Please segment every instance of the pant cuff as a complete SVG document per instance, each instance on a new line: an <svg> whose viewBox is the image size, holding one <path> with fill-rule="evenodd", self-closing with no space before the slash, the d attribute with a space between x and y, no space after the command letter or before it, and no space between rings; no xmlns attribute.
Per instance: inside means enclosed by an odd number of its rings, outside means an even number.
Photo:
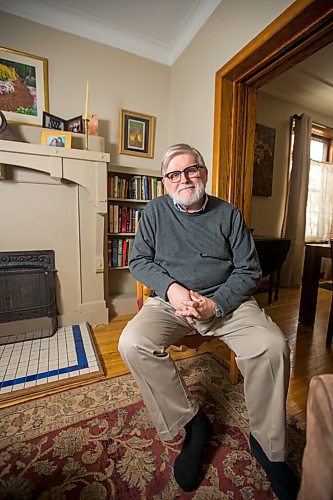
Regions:
<svg viewBox="0 0 333 500"><path fill-rule="evenodd" d="M196 405L195 407L191 408L191 410L178 421L170 430L164 431L161 432L157 431L159 438L163 441L168 441L174 439L174 438L179 432L183 430L184 426L196 415L199 409L200 408Z"/></svg>

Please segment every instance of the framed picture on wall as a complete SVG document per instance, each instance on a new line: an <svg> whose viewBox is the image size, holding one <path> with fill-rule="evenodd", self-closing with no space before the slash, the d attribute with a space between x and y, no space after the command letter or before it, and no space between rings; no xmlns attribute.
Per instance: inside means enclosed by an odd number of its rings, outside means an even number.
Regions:
<svg viewBox="0 0 333 500"><path fill-rule="evenodd" d="M56 131L52 130L54 131L43 131L41 137L41 144L44 145L54 147L59 147L70 148L71 146L71 132L63 131Z"/></svg>
<svg viewBox="0 0 333 500"><path fill-rule="evenodd" d="M274 163L275 137L276 129L256 123L255 136L254 163L252 194L258 196L264 196L268 197L272 195L273 171Z"/></svg>
<svg viewBox="0 0 333 500"><path fill-rule="evenodd" d="M8 122L33 125L42 126L43 111L48 111L49 107L48 96L48 59L4 47L0 47L0 109L5 115Z"/></svg>
<svg viewBox="0 0 333 500"><path fill-rule="evenodd" d="M123 109L120 112L120 142L119 153L149 158L154 158L155 125L155 118L156 117Z"/></svg>

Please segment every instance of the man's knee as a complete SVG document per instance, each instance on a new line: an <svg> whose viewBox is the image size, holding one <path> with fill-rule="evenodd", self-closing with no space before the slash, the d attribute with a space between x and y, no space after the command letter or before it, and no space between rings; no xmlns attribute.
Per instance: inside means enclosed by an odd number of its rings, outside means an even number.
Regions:
<svg viewBox="0 0 333 500"><path fill-rule="evenodd" d="M134 317L126 326L120 336L118 345L118 349L121 355L124 360L137 357L139 350L141 354L154 352L157 348L152 330L149 324L135 321Z"/></svg>
<svg viewBox="0 0 333 500"><path fill-rule="evenodd" d="M118 349L121 355L124 360L128 358L128 356L134 355L137 351L138 346L137 337L137 330L132 327L129 322L122 332L120 336L118 345Z"/></svg>
<svg viewBox="0 0 333 500"><path fill-rule="evenodd" d="M267 331L267 335L263 336L265 340L266 346L266 352L269 352L270 357L277 358L281 358L289 359L290 351L287 341L284 335L280 329L273 323Z"/></svg>

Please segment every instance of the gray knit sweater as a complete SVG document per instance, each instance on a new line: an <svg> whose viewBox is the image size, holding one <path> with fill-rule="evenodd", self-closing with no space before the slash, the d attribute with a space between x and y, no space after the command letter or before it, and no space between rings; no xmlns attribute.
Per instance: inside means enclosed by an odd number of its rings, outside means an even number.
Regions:
<svg viewBox="0 0 333 500"><path fill-rule="evenodd" d="M261 271L252 236L245 224L240 211L232 205L210 195L205 209L200 212L190 213L177 211L169 195L165 195L148 203L143 211L131 254L129 265L131 272L136 279L153 289L162 298L167 300L166 292L172 283L177 282L190 290L194 290L205 296L212 298L218 305L224 316L244 302L255 292L261 277Z"/></svg>

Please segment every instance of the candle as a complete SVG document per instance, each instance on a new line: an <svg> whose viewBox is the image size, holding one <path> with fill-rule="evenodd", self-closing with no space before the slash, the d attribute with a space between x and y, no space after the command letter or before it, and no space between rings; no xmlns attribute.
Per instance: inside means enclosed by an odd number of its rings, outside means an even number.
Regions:
<svg viewBox="0 0 333 500"><path fill-rule="evenodd" d="M89 90L90 84L89 80L87 80L86 87L86 92L85 109L85 113L84 118L87 119L88 119L88 111L89 95Z"/></svg>

